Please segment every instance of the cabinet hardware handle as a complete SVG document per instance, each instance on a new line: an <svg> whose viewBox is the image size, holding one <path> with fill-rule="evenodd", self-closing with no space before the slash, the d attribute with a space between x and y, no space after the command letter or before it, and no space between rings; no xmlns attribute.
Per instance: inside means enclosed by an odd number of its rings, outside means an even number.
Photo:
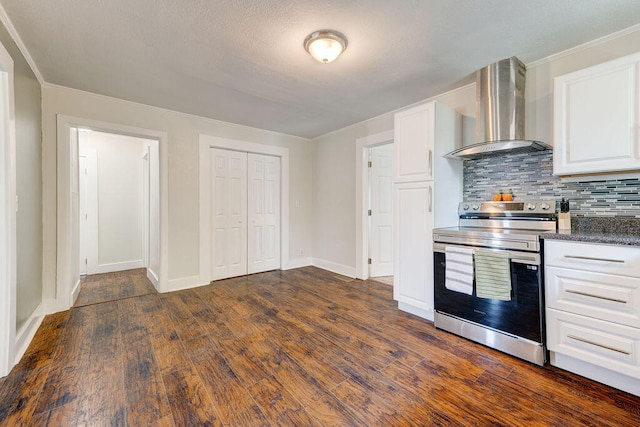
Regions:
<svg viewBox="0 0 640 427"><path fill-rule="evenodd" d="M430 213L432 212L433 204L433 195L432 193L433 191L431 186L429 186L429 203L428 212Z"/></svg>
<svg viewBox="0 0 640 427"><path fill-rule="evenodd" d="M582 256L564 255L564 258L572 259L587 260L595 261L610 262L621 263L625 263L625 260L609 259L602 258L588 257Z"/></svg>
<svg viewBox="0 0 640 427"><path fill-rule="evenodd" d="M569 293L585 296L604 300L626 304L627 302L628 301L624 300L613 298L595 295L584 292L567 289L566 292Z"/></svg>
<svg viewBox="0 0 640 427"><path fill-rule="evenodd" d="M433 175L433 155L432 150L429 150L428 160L429 166L429 177L432 177Z"/></svg>
<svg viewBox="0 0 640 427"><path fill-rule="evenodd" d="M631 355L631 353L627 351L618 349L611 347L603 345L578 337L571 335L567 335L568 338L572 339L588 344L599 347L626 355Z"/></svg>

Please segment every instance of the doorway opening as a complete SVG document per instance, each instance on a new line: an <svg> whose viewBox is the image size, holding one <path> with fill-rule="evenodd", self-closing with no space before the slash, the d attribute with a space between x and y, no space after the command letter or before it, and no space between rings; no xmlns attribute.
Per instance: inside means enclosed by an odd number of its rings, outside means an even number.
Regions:
<svg viewBox="0 0 640 427"><path fill-rule="evenodd" d="M73 305L80 291L81 273L89 275L140 268L146 268L146 275L156 289L162 292L166 276L166 218L167 206L165 194L167 186L166 165L167 133L59 115L58 120L58 189L57 278L55 299L49 302L49 311L65 310Z"/></svg>
<svg viewBox="0 0 640 427"><path fill-rule="evenodd" d="M79 156L79 249L80 276L91 275L142 268L146 268L157 278L159 226L159 149L157 140L117 134L81 128L78 132Z"/></svg>
<svg viewBox="0 0 640 427"><path fill-rule="evenodd" d="M393 186L393 156L390 165L379 172L374 172L380 179L374 190L378 199L372 203L379 205L372 210L369 160L371 152L386 157L392 149L394 138L394 131L390 130L356 140L356 277L362 280L366 280L372 277L369 266L374 264L374 259L370 265L369 261L374 249L380 252L376 255L381 262L391 256L391 263L386 262L378 263L384 265L385 270L374 269L373 274L386 278L387 283L390 283L393 270L393 227L385 229L384 225L393 215L391 198ZM381 215L373 223L375 228L379 223L382 227L377 228L381 235L372 236L371 227L372 223L369 214L370 208L373 215L376 208ZM372 238L376 240L377 248L371 248ZM391 210L391 215L380 211L388 211ZM384 159L382 164L387 163ZM379 188L383 189L381 194ZM392 273L387 276L388 271ZM378 165L382 165L379 160Z"/></svg>

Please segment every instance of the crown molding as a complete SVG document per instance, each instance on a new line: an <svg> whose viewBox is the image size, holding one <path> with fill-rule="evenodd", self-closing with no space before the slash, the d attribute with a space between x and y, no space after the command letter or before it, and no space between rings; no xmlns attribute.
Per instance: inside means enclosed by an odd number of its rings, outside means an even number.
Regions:
<svg viewBox="0 0 640 427"><path fill-rule="evenodd" d="M557 60L605 43L628 35L632 33L640 31L640 24L637 24L619 31L615 32L570 48L565 50L526 64L527 68L534 68Z"/></svg>
<svg viewBox="0 0 640 427"><path fill-rule="evenodd" d="M24 57L38 81L42 86L45 82L43 77L19 35L12 23L2 4L0 4L0 20L4 25L20 51Z"/></svg>

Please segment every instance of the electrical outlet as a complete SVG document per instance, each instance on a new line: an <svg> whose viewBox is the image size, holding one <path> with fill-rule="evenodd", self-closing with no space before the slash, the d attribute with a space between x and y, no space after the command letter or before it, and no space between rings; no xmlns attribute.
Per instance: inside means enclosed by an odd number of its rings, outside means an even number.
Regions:
<svg viewBox="0 0 640 427"><path fill-rule="evenodd" d="M298 250L298 254L300 255L304 255L304 250L303 248L299 248Z"/></svg>

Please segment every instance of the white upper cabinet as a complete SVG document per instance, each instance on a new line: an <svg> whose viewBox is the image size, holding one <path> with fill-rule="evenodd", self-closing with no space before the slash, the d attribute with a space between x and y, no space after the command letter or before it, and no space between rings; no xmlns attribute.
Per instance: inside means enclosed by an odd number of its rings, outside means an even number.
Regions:
<svg viewBox="0 0 640 427"><path fill-rule="evenodd" d="M396 183L405 182L427 181L433 180L434 168L434 129L435 103L428 103L396 113L394 129L395 157L394 179Z"/></svg>
<svg viewBox="0 0 640 427"><path fill-rule="evenodd" d="M640 170L640 53L638 53L558 77L554 80L554 175L589 174Z"/></svg>

